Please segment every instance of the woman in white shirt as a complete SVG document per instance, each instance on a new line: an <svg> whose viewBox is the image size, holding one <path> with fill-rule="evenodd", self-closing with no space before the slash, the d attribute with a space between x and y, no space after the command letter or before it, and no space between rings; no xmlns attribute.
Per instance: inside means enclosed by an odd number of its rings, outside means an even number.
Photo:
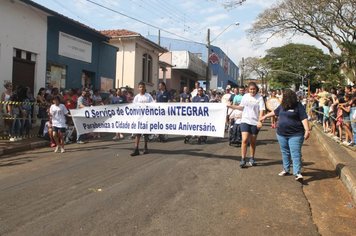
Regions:
<svg viewBox="0 0 356 236"><path fill-rule="evenodd" d="M248 93L245 94L242 99L240 105L229 105L230 108L242 110L242 115L240 129L242 134L241 153L241 158L240 167L242 168L246 167L246 158L248 142L250 142L250 158L248 163L251 167L256 165L255 157L256 145L257 136L262 124L259 120L263 115L265 108L263 97L258 93L259 89L256 83L250 82L248 85Z"/></svg>
<svg viewBox="0 0 356 236"><path fill-rule="evenodd" d="M64 144L64 137L67 125L66 124L66 116L68 116L68 111L66 107L62 104L60 103L61 97L57 95L53 99L53 104L51 105L49 113L52 124L53 130L53 137L55 141L56 145L54 152L58 153L61 147L61 153L65 153Z"/></svg>

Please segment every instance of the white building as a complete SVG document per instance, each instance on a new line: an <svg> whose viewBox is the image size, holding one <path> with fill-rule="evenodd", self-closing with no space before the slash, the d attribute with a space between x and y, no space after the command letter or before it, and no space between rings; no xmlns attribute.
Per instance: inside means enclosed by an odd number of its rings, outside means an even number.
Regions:
<svg viewBox="0 0 356 236"><path fill-rule="evenodd" d="M0 57L0 85L7 81L11 81L16 86L21 85L30 87L34 93L45 84L46 70L47 26L47 14L37 8L18 0L0 0Z"/></svg>

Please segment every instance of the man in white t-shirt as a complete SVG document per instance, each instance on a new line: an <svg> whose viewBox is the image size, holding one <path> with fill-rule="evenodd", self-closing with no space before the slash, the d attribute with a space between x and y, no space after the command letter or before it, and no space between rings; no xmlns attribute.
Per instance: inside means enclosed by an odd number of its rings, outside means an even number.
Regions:
<svg viewBox="0 0 356 236"><path fill-rule="evenodd" d="M200 88L200 83L199 82L195 82L195 87L193 91L191 93L191 98L195 97L196 95L197 97L199 86Z"/></svg>
<svg viewBox="0 0 356 236"><path fill-rule="evenodd" d="M231 92L231 87L229 84L226 88L226 92L225 93L222 97L221 99L221 103L225 104L227 106L231 105L231 103L230 99L232 95ZM232 112L232 109L230 108L227 109L225 124L225 131L227 131L229 126L229 116Z"/></svg>
<svg viewBox="0 0 356 236"><path fill-rule="evenodd" d="M144 82L140 82L138 85L139 92L134 98L133 103L149 103L154 102L154 100L152 96L148 93L146 93L146 87ZM131 156L136 156L140 154L139 150L139 146L141 135L142 134L136 134L135 141L135 149L133 153L131 153ZM144 149L143 154L148 154L148 149L147 144L148 140L148 136L144 134Z"/></svg>

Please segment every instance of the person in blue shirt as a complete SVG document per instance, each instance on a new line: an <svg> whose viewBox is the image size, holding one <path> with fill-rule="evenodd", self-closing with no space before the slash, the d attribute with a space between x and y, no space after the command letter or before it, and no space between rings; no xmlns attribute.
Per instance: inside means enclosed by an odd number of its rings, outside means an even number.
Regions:
<svg viewBox="0 0 356 236"><path fill-rule="evenodd" d="M204 91L202 87L199 87L197 90L197 95L193 97L192 101L194 104L194 102L198 103L205 102L209 102L209 98L205 93L204 95ZM198 144L202 144L200 143L202 142L206 143L207 141L207 136L199 136L198 139ZM187 142L185 139L185 143Z"/></svg>
<svg viewBox="0 0 356 236"><path fill-rule="evenodd" d="M192 102L209 102L209 100L208 96L204 94L204 91L202 87L199 87L197 90L197 95L192 98Z"/></svg>
<svg viewBox="0 0 356 236"><path fill-rule="evenodd" d="M305 110L303 106L298 100L296 93L290 89L286 89L283 93L283 98L281 104L276 109L261 117L260 120L262 122L267 118L275 115L279 118L277 130L277 138L279 143L282 156L283 166L283 170L277 175L282 176L289 175L290 167L291 164L290 159L292 160L293 166L293 174L297 181L303 181L303 176L301 175L302 161L302 154L301 150L304 140L308 139L310 135L310 130L308 122L308 117Z"/></svg>
<svg viewBox="0 0 356 236"><path fill-rule="evenodd" d="M159 90L156 95L156 102L171 102L171 96L169 92L168 92L166 88L166 84L164 82L160 82L158 86Z"/></svg>
<svg viewBox="0 0 356 236"><path fill-rule="evenodd" d="M186 85L183 89L183 91L180 95L180 102L191 102L191 97L192 99L191 93L190 95L189 90L187 86Z"/></svg>
<svg viewBox="0 0 356 236"><path fill-rule="evenodd" d="M171 94L167 91L166 84L164 82L160 82L158 85L158 87L159 91L156 94L156 102L159 103L164 103L171 102ZM167 141L167 137L163 134L159 134L158 137L158 141L162 142L166 142Z"/></svg>

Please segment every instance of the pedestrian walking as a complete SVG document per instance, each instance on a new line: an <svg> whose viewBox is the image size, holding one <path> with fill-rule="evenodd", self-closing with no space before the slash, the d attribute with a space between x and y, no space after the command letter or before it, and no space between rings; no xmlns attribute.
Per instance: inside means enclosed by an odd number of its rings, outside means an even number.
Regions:
<svg viewBox="0 0 356 236"><path fill-rule="evenodd" d="M63 153L65 152L64 145L64 137L66 129L66 116L68 115L68 111L64 104L60 103L61 99L61 97L57 95L53 99L53 103L50 108L49 115L50 113L50 118L53 128L53 138L56 144L56 146L54 152L59 152ZM60 150L61 147L61 152Z"/></svg>
<svg viewBox="0 0 356 236"><path fill-rule="evenodd" d="M154 102L153 98L150 94L146 92L146 86L144 82L140 82L138 85L138 88L139 92L134 98L133 103L149 103ZM139 145L142 134L136 134L135 139L135 149L133 153L131 153L131 156L135 156L140 155L139 149ZM143 154L148 154L148 144L147 146L148 140L148 135L144 134L143 133L144 139L144 149Z"/></svg>
<svg viewBox="0 0 356 236"><path fill-rule="evenodd" d="M310 135L310 130L308 122L308 117L305 110L303 106L298 100L296 93L290 89L286 89L283 93L283 99L280 106L276 109L261 117L261 122L263 122L266 118L274 116L278 116L279 121L277 129L277 138L279 143L282 156L283 166L283 170L277 175L281 176L285 176L290 174L291 158L293 165L293 174L296 180L301 181L304 179L301 173L302 163L302 154L301 150L304 140L308 139Z"/></svg>
<svg viewBox="0 0 356 236"><path fill-rule="evenodd" d="M246 167L247 162L246 158L248 142L250 142L250 158L248 162L249 166L255 166L256 162L255 157L257 136L262 125L259 121L263 115L265 108L263 97L258 93L259 89L256 83L250 82L248 85L248 93L245 94L242 99L240 105L229 105L230 108L242 110L242 115L240 127L241 132L242 136L241 151L241 156L240 167L242 168Z"/></svg>

